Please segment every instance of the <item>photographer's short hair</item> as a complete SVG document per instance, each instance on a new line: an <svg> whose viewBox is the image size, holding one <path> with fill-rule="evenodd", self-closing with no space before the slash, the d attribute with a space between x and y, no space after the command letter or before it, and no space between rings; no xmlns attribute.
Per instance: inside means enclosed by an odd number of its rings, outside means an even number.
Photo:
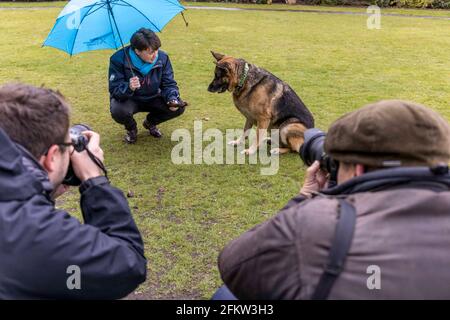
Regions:
<svg viewBox="0 0 450 320"><path fill-rule="evenodd" d="M131 47L140 51L146 50L146 49L150 48L155 51L161 47L161 42L159 38L154 32L149 29L143 28L141 28L132 35L130 42Z"/></svg>
<svg viewBox="0 0 450 320"><path fill-rule="evenodd" d="M21 84L8 84L0 87L0 126L12 140L26 148L32 155L38 158L52 145L64 142L68 132L70 108L68 104L60 93L42 87L40 88L29 85Z"/></svg>

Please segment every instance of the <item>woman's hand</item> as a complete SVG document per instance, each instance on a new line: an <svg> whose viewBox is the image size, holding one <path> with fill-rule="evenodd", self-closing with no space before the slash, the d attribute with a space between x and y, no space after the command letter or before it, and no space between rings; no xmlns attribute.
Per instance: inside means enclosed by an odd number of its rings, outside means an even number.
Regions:
<svg viewBox="0 0 450 320"><path fill-rule="evenodd" d="M136 76L132 78L130 78L129 85L129 86L132 91L136 91L135 90L140 88L141 87L139 78Z"/></svg>
<svg viewBox="0 0 450 320"><path fill-rule="evenodd" d="M169 110L173 111L177 111L178 109L178 108L187 106L188 104L188 103L181 100L177 100L173 99L175 100L170 100L167 104L169 108Z"/></svg>

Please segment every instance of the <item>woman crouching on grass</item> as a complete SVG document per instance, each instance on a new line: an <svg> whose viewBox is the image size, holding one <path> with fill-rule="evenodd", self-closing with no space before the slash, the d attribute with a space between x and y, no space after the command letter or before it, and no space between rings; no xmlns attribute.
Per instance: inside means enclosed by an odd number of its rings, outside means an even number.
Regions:
<svg viewBox="0 0 450 320"><path fill-rule="evenodd" d="M175 80L169 56L163 51L159 50L161 43L157 35L149 29L141 28L131 36L130 45L114 53L110 59L109 76L110 110L112 117L116 122L125 126L126 131L125 142L134 144L137 140L137 124L132 115L140 112L148 112L147 116L142 126L149 131L150 135L160 139L162 135L156 125L181 115L188 104L180 99L179 90Z"/></svg>

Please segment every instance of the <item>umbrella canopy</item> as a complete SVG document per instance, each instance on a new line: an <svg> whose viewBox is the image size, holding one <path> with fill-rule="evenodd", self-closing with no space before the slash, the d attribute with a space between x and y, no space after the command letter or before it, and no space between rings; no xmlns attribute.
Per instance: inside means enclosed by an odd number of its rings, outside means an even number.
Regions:
<svg viewBox="0 0 450 320"><path fill-rule="evenodd" d="M64 51L72 55L87 51L103 49L117 49L130 41L132 34L142 27L148 28L155 32L160 32L173 17L186 9L176 0L72 0L65 7L59 15L53 28L42 46L50 46Z"/></svg>

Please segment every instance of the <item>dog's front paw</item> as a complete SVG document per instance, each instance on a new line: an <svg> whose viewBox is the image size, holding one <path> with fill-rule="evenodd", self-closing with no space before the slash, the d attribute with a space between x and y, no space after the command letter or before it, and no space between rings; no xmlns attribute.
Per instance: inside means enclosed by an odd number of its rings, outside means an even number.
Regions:
<svg viewBox="0 0 450 320"><path fill-rule="evenodd" d="M233 140L228 142L228 145L231 145L236 146L242 144L242 140L240 139L236 139L238 140Z"/></svg>
<svg viewBox="0 0 450 320"><path fill-rule="evenodd" d="M278 148L274 148L270 150L270 154L275 155L279 155L280 153L280 149Z"/></svg>
<svg viewBox="0 0 450 320"><path fill-rule="evenodd" d="M288 148L274 148L270 150L270 153L273 155L279 155L287 153L290 151Z"/></svg>
<svg viewBox="0 0 450 320"><path fill-rule="evenodd" d="M253 155L256 151L258 149L254 148L250 147L251 148L245 149L242 151L241 150L241 154L249 155Z"/></svg>

